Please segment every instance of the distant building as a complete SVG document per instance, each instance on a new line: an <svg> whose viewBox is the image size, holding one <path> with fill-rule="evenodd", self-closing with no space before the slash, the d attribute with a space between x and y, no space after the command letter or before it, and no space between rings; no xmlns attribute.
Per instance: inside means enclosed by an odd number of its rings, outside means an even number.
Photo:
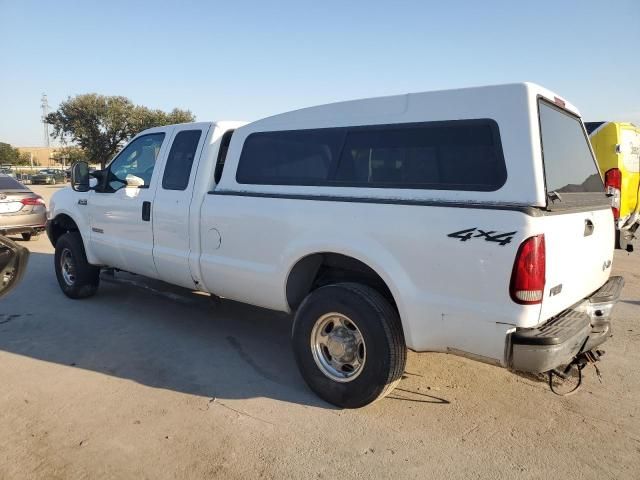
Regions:
<svg viewBox="0 0 640 480"><path fill-rule="evenodd" d="M25 152L33 155L33 164L41 166L59 166L52 157L53 155L58 149L57 147L16 147L21 153Z"/></svg>

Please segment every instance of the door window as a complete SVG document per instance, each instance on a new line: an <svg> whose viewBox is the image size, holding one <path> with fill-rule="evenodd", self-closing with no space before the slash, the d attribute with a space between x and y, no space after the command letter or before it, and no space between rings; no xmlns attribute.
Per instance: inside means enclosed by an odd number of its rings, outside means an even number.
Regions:
<svg viewBox="0 0 640 480"><path fill-rule="evenodd" d="M157 157L164 139L165 133L154 133L139 137L129 144L110 164L108 170L108 178L107 182L109 191L115 191L127 186L132 186L140 188L147 188L150 184Z"/></svg>
<svg viewBox="0 0 640 480"><path fill-rule="evenodd" d="M186 130L178 133L174 140L165 166L162 184L163 189L168 190L185 190L189 182L190 175L194 159L202 131L200 130Z"/></svg>

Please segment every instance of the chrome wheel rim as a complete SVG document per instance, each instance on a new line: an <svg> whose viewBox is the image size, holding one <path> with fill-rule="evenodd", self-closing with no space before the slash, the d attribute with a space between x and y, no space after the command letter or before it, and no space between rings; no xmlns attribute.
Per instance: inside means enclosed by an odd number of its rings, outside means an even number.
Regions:
<svg viewBox="0 0 640 480"><path fill-rule="evenodd" d="M340 313L332 312L319 317L316 321L311 333L311 350L316 364L323 374L335 381L343 383L355 380L362 372L366 359L366 348L363 336L356 324L348 317Z"/></svg>
<svg viewBox="0 0 640 480"><path fill-rule="evenodd" d="M74 286L76 279L76 273L75 264L72 252L68 248L64 248L62 252L60 258L60 263L61 271L63 278L65 282L68 286Z"/></svg>

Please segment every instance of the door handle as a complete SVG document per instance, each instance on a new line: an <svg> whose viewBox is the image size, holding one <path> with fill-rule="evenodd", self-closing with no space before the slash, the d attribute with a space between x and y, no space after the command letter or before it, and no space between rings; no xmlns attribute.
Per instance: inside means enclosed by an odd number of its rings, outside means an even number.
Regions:
<svg viewBox="0 0 640 480"><path fill-rule="evenodd" d="M142 220L145 221L150 221L151 215L151 202L149 201L143 201L142 206Z"/></svg>

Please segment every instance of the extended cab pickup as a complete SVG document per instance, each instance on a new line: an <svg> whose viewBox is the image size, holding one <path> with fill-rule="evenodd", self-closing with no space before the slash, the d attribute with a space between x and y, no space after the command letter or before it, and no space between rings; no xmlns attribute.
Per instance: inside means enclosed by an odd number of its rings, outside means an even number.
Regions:
<svg viewBox="0 0 640 480"><path fill-rule="evenodd" d="M614 242L613 215L578 110L565 100L535 84L514 84L356 100L293 111L251 123L225 122L183 124L149 129L139 134L102 170L89 175L86 163L73 166L72 185L52 196L47 232L55 248L55 271L62 291L73 299L96 294L101 267L115 268L269 309L295 313L292 332L293 350L306 383L323 399L343 407L365 406L391 391L403 374L407 350L450 352L522 372L547 372L564 366L597 347L610 336L611 312L623 285L622 277L610 277Z"/></svg>

